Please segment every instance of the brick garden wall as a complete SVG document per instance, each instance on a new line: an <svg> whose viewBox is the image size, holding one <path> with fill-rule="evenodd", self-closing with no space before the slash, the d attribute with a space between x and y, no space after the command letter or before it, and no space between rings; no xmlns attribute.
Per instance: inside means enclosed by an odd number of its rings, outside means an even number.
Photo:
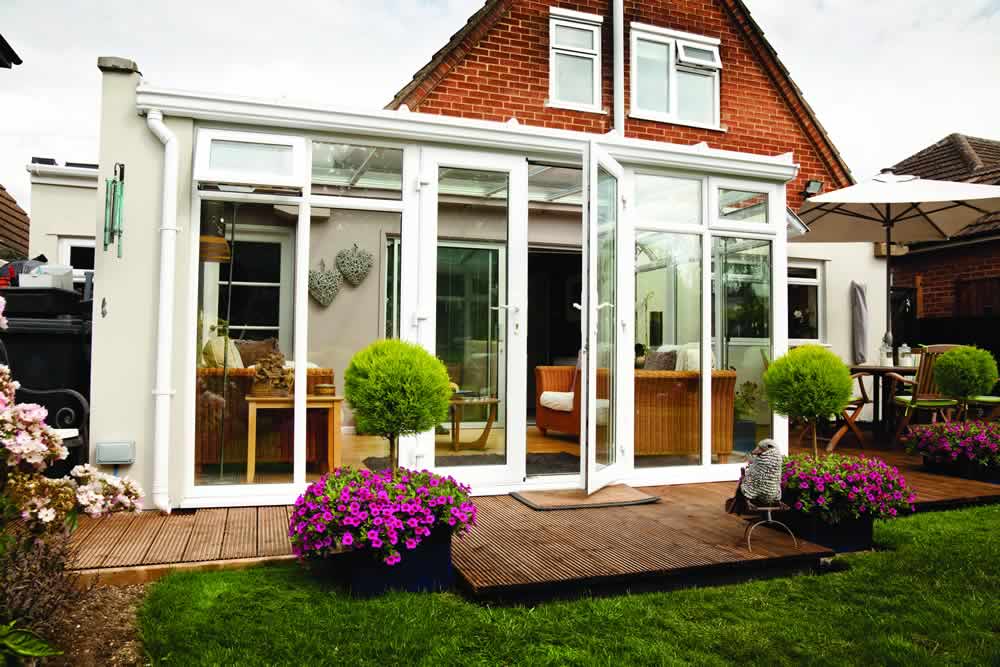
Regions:
<svg viewBox="0 0 1000 667"><path fill-rule="evenodd" d="M458 57L464 55L445 75L443 66L404 100L412 110L503 122L513 117L525 124L603 134L609 130L613 121L612 20L607 0L508 0L499 3L495 11L498 19L486 34L471 33ZM743 15L733 9L734 0L625 0L625 24L635 21L719 38L723 69L721 73L721 123L728 131L722 132L633 119L626 120L626 136L683 144L705 142L714 148L769 155L791 152L802 168L796 181L788 185L788 204L797 210L806 180L823 180L826 190L848 185L847 178L813 128L801 122L792 109L799 104L772 60L757 57L762 45L751 48L757 38L738 17ZM549 5L605 16L602 53L604 113L578 112L547 107L549 67ZM628 91L629 37L626 30L626 91ZM629 101L626 92L626 115Z"/></svg>
<svg viewBox="0 0 1000 667"><path fill-rule="evenodd" d="M955 316L956 282L977 279L1000 277L1000 241L987 241L926 253L915 253L893 259L894 284L898 287L916 287L916 275L921 275L922 318L940 318Z"/></svg>

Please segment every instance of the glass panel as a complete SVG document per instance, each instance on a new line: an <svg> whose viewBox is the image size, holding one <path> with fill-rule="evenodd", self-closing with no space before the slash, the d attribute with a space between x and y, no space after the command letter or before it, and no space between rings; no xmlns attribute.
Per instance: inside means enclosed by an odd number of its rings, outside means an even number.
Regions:
<svg viewBox="0 0 1000 667"><path fill-rule="evenodd" d="M199 485L293 482L293 393L291 388L293 328L292 303L294 288L294 270L296 207L204 202L201 211L197 338L195 453L195 483ZM249 287L228 281L230 270L241 280L253 283L279 283L268 287ZM283 358L270 358L274 363L258 369L262 359L277 351Z"/></svg>
<svg viewBox="0 0 1000 667"><path fill-rule="evenodd" d="M596 435L595 450L598 469L614 464L616 459L615 438L615 398L616 390L615 367L617 339L616 315L617 293L617 268L618 180L610 173L599 166L597 181L597 303L595 307L597 311L596 363L597 369Z"/></svg>
<svg viewBox="0 0 1000 667"><path fill-rule="evenodd" d="M579 28L556 24L555 29L555 45L560 47L581 48L581 49L594 50L594 30Z"/></svg>
<svg viewBox="0 0 1000 667"><path fill-rule="evenodd" d="M814 340L819 340L818 285L797 285L793 284L788 286L788 338L795 340L807 339Z"/></svg>
<svg viewBox="0 0 1000 667"><path fill-rule="evenodd" d="M456 389L452 400L450 420L436 429L435 466L504 465L507 459L506 426L506 365L507 295L508 175L504 173L441 167L439 172L436 331L436 354L444 363ZM463 193L457 197L447 192Z"/></svg>
<svg viewBox="0 0 1000 667"><path fill-rule="evenodd" d="M685 58L695 60L714 65L717 64L716 56L716 52L712 49L697 47L689 45L682 45L683 53Z"/></svg>
<svg viewBox="0 0 1000 667"><path fill-rule="evenodd" d="M578 168L531 165L529 169L529 201L579 206L582 204L582 193L581 170ZM573 245L579 245L581 239L575 235L568 241Z"/></svg>
<svg viewBox="0 0 1000 667"><path fill-rule="evenodd" d="M217 139L211 141L209 160L209 167L214 170L221 170L238 174L276 175L287 176L293 174L293 150L291 145L272 144L222 140Z"/></svg>
<svg viewBox="0 0 1000 667"><path fill-rule="evenodd" d="M581 311L572 305L582 302L583 277L582 258L582 169L552 168L533 176L536 165L529 167L529 193L541 192L549 185L550 195L532 199L574 205L559 207L549 205L528 207L528 256L527 371L526 375L528 420L526 469L529 476L580 473L581 402L585 400L579 363L581 346ZM574 193L559 197L560 193Z"/></svg>
<svg viewBox="0 0 1000 667"><path fill-rule="evenodd" d="M714 76L710 74L703 74L679 69L677 73L678 81L678 116L681 121L711 125L715 123L715 89Z"/></svg>
<svg viewBox="0 0 1000 667"><path fill-rule="evenodd" d="M398 289L396 269L400 252L401 214L392 212L384 212L312 208L309 267L318 280L337 272L337 254L344 252L354 258L352 265L369 267L367 271L353 276L355 284L345 278L332 302L325 306L314 298L309 299L308 311L307 430L306 469L307 479L314 480L339 463L330 445L331 419L340 414L340 433L332 434L340 439L340 465L377 470L389 467L389 441L380 435L361 431L351 406L342 401L345 372L354 354L377 340L398 335L395 318Z"/></svg>
<svg viewBox="0 0 1000 667"><path fill-rule="evenodd" d="M728 428L723 415L714 415L712 433L712 463L741 463L761 439L771 437L772 416L763 394L762 374L772 349L770 323L772 315L771 278L771 246L769 241L714 237L712 241L713 367L726 370L712 370L712 410L733 410L733 429Z"/></svg>
<svg viewBox="0 0 1000 667"><path fill-rule="evenodd" d="M594 76L595 59L588 57L577 56L561 53L554 53L556 70L555 85L555 93L556 101L587 105L595 105Z"/></svg>
<svg viewBox="0 0 1000 667"><path fill-rule="evenodd" d="M701 401L701 300L702 248L700 236L662 232L637 231L635 253L635 350L636 358L634 412L635 467L656 467L700 464L702 460L701 443L702 406Z"/></svg>
<svg viewBox="0 0 1000 667"><path fill-rule="evenodd" d="M637 224L686 224L697 225L701 224L702 212L701 198L702 182L697 180L638 173L635 175Z"/></svg>
<svg viewBox="0 0 1000 667"><path fill-rule="evenodd" d="M69 260L72 267L77 270L93 270L95 261L95 248L92 246L87 247L81 246L71 246L69 252Z"/></svg>
<svg viewBox="0 0 1000 667"><path fill-rule="evenodd" d="M401 200L403 150L397 149L328 142L313 142L312 171L313 194L360 197Z"/></svg>
<svg viewBox="0 0 1000 667"><path fill-rule="evenodd" d="M815 280L817 277L817 268L802 267L788 266L788 278L809 279Z"/></svg>
<svg viewBox="0 0 1000 667"><path fill-rule="evenodd" d="M669 100L669 66L671 45L666 43L643 40L637 40L637 79L636 88L638 109L646 111L669 113L670 109Z"/></svg>
<svg viewBox="0 0 1000 667"><path fill-rule="evenodd" d="M767 193L720 188L719 193L719 207L718 214L721 222L728 222L768 223L768 197Z"/></svg>

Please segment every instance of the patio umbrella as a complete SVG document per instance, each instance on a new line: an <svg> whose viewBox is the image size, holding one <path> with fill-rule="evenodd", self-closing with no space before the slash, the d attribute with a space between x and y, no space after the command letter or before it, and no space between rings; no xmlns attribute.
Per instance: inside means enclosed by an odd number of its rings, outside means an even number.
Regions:
<svg viewBox="0 0 1000 667"><path fill-rule="evenodd" d="M892 346L891 303L891 246L893 242L945 241L964 228L988 214L1000 212L1000 186L923 179L912 175L898 175L888 168L868 181L812 197L804 203L798 217L810 228L801 240L807 242L846 242L885 241L887 246L886 261L886 330L884 342Z"/></svg>

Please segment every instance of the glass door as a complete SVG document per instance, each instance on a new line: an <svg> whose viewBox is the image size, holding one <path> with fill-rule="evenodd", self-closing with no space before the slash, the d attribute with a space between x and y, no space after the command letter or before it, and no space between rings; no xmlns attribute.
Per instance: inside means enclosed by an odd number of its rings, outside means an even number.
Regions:
<svg viewBox="0 0 1000 667"><path fill-rule="evenodd" d="M618 436L620 417L615 400L620 392L622 346L629 344L621 334L627 327L626 317L631 317L631 313L618 312L621 286L619 281L620 256L623 246L620 231L623 206L622 191L623 170L620 165L592 141L589 146L585 172L586 213L587 227L585 253L587 264L587 301L585 305L587 377L585 417L587 430L585 480L588 495L621 477L626 458Z"/></svg>
<svg viewBox="0 0 1000 667"><path fill-rule="evenodd" d="M464 151L424 149L421 160L421 269L418 310L420 342L445 364L453 389L448 418L434 430L431 459L435 469L484 490L520 483L525 477L525 397L523 391L508 391L508 387L524 387L524 360L526 355L527 165L525 159Z"/></svg>

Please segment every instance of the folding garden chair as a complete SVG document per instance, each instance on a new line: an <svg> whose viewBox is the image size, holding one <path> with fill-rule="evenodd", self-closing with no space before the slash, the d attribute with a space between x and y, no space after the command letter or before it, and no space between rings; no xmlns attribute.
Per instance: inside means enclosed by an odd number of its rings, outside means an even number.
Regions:
<svg viewBox="0 0 1000 667"><path fill-rule="evenodd" d="M860 372L852 374L851 378L857 382L860 395L854 396L845 408L840 417L843 422L830 439L826 448L827 453L834 451L839 442L849 431L853 433L862 447L864 446L864 436L856 422L860 416L865 406L872 403L864 383L864 377L870 377L871 373Z"/></svg>
<svg viewBox="0 0 1000 667"><path fill-rule="evenodd" d="M958 401L941 395L937 390L933 380L933 370L935 362L940 355L956 347L956 345L944 344L922 347L921 357L915 378L911 379L895 373L888 373L885 377L892 380L892 400L894 405L903 411L891 443L897 443L908 427L914 415L922 412L929 413L932 421L936 421L939 415L945 421L950 421L950 411L958 407ZM899 382L910 387L911 395L895 395Z"/></svg>

